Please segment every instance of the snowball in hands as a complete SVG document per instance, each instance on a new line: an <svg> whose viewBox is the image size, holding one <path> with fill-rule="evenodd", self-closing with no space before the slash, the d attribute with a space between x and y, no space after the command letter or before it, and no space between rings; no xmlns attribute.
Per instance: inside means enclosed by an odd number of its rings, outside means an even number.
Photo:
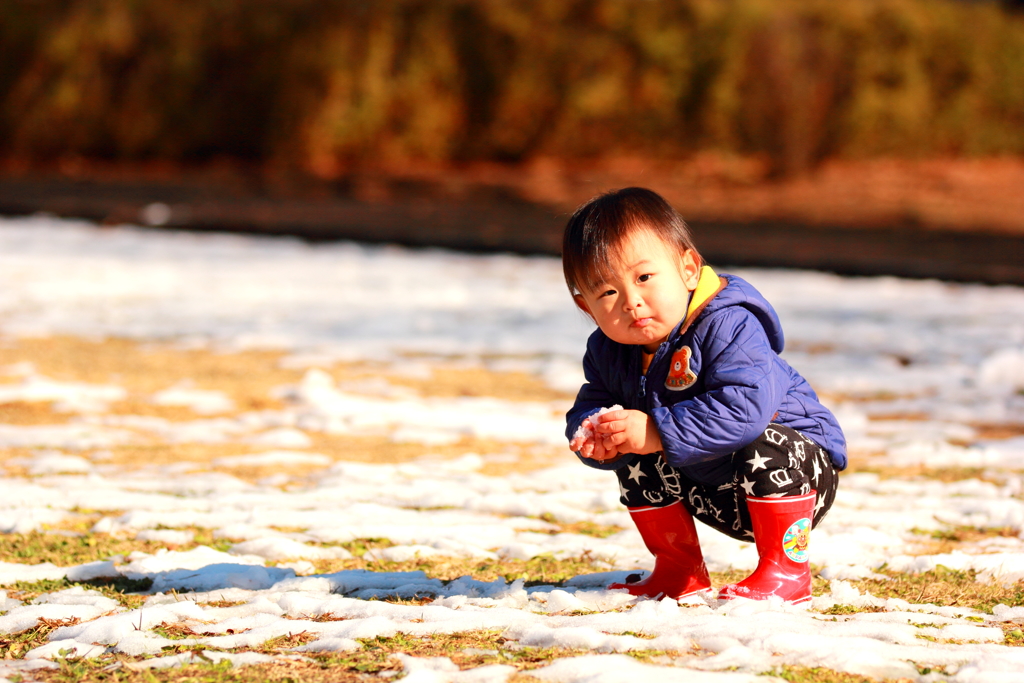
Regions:
<svg viewBox="0 0 1024 683"><path fill-rule="evenodd" d="M577 443L578 440L586 441L592 439L594 435L594 430L592 426L592 420L608 412L619 410L623 410L621 405L616 404L610 407L601 408L598 412L591 415L582 422L573 435L572 443Z"/></svg>

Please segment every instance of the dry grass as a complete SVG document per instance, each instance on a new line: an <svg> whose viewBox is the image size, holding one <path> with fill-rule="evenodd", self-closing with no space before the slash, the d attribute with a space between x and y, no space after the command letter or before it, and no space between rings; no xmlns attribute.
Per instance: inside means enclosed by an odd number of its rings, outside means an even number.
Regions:
<svg viewBox="0 0 1024 683"><path fill-rule="evenodd" d="M182 349L170 344L142 344L132 340L113 338L93 340L67 336L53 336L42 338L20 338L0 346L0 368L20 362L31 362L40 374L57 380L117 385L125 388L131 395L147 396L187 379L195 382L197 388L222 391L232 398L241 411L282 407L281 403L269 395L274 388L299 382L304 370L287 368L281 362L286 354L279 351L247 350L221 353L208 349ZM571 395L551 389L538 378L523 372L494 372L478 367L460 367L434 360L432 364L439 371L428 377L412 377L381 363L337 363L328 369L336 381L343 382L379 378L383 373L391 384L408 387L425 397L487 396L513 401L571 400ZM176 416L194 418L190 411L179 413L176 408L156 406L135 399L113 406L115 414L158 414L172 420Z"/></svg>
<svg viewBox="0 0 1024 683"><path fill-rule="evenodd" d="M187 379L193 380L198 388L223 391L235 401L240 410L256 410L281 406L268 395L274 387L299 381L302 372L280 368L281 352L249 350L231 353L218 353L207 350L187 350L168 345L143 344L130 340L113 338L95 340L64 336L21 338L0 347L0 367L20 362L31 362L40 374L56 380L116 385L125 388L133 398L113 406L116 414L158 414L169 419L179 417L195 418L189 411L182 413L179 408L154 406L145 399L150 395Z"/></svg>
<svg viewBox="0 0 1024 683"><path fill-rule="evenodd" d="M354 555L352 559L332 559L311 561L317 574L358 569L384 572L423 571L428 577L448 581L467 575L482 581L504 580L508 582L521 579L528 585L557 585L577 575L604 570L587 553L579 557L557 558L549 555L536 557L529 560L486 560L446 557L417 558L402 562L376 560L366 555L367 551L389 547L393 544L385 539L359 539L341 544L318 544L324 547L341 546ZM224 551L232 544L231 539L215 538L210 530L193 527L183 529L194 533L193 542L173 547L161 542L137 540L124 535L85 533L77 537L43 532L0 535L0 561L23 563L52 562L60 567L101 560L118 561L132 551L154 553L163 548L185 551L200 545L205 545ZM17 584L12 597L28 599L57 586L66 587L72 584L63 580L36 586L32 584ZM618 528L578 525L564 525L565 530L600 535L612 534ZM110 582L100 581L94 583L105 585Z"/></svg>
<svg viewBox="0 0 1024 683"><path fill-rule="evenodd" d="M567 449L526 444L513 444L482 439L464 438L452 444L428 445L413 443L397 443L385 436L368 436L334 435L311 432L311 452L327 455L331 460L380 464L395 464L415 461L448 460L470 453L502 456L496 461L486 461L480 472L492 476L543 468L570 461L573 456ZM273 475L285 474L294 482L321 476L326 466L308 463L290 463L255 465L211 464L218 458L250 454L260 451L260 447L237 443L210 444L190 443L174 444L155 442L118 445L103 449L102 464L116 466L125 470L182 463L194 463L196 471L216 469L253 484ZM0 449L0 462L32 457L30 449ZM23 475L28 471L22 466L6 464L10 474Z"/></svg>
<svg viewBox="0 0 1024 683"><path fill-rule="evenodd" d="M52 631L60 627L79 623L79 619L63 620L54 620L42 618L35 628L15 634L0 634L0 659L17 659L33 648L38 647L46 643L49 635Z"/></svg>
<svg viewBox="0 0 1024 683"><path fill-rule="evenodd" d="M228 416L248 411L285 408L284 402L272 396L274 389L299 383L305 371L284 367L282 352L249 350L223 354L207 349L184 349L169 345L144 344L124 339L89 340L66 336L8 339L0 347L0 368L30 362L38 373L55 380L119 386L128 392L127 399L111 403L108 414L150 416L175 421L203 419L188 407L155 405L151 394L188 380L197 389L221 391L234 401L236 408ZM379 463L399 463L426 458L449 459L469 453L503 456L488 462L483 472L492 476L545 467L572 457L565 449L466 437L455 443L428 446L416 443L398 443L383 435L338 435L310 432L311 450L338 460ZM482 367L465 367L437 360L429 377L418 377L379 363L337 363L327 369L334 379L356 394L359 381L384 379L392 385L408 388L423 397L487 396L510 401L569 401L572 396L550 389L540 379L523 372L494 372ZM206 468L215 458L252 453L260 448L243 444L164 443L147 432L137 432L134 443L105 448L102 463L126 468L187 462L197 463L197 469ZM65 424L74 416L56 411L52 403L19 401L0 405L0 423L19 425ZM319 476L322 465L221 466L217 468L252 483L280 473L295 479ZM33 455L30 449L0 448L0 463ZM8 474L27 475L23 467L7 464ZM16 383L17 377L0 378L0 382Z"/></svg>
<svg viewBox="0 0 1024 683"><path fill-rule="evenodd" d="M48 682L161 683L165 681L186 681L190 683L255 683L265 681L336 683L365 683L381 680L381 674L393 676L402 670L392 653L405 651L411 645L404 640L399 643L385 641L366 653L347 656L315 656L314 662L284 661L235 669L226 666L200 663L167 670L135 670L127 667L134 662L123 656L115 657L115 664L82 661L62 662L60 670L32 672L38 680ZM501 641L497 638L472 645L475 641L457 633L458 644L465 650L494 650L498 654L457 657L452 658L463 670L489 664L504 664L516 667L520 670L507 679L508 683L540 683L540 679L529 674L530 670L549 664L556 658L576 656L590 653L582 651L530 648L516 652L500 649ZM826 670L797 667L785 667L770 673L792 683L909 683L909 679L874 679ZM432 645L426 640L418 649L417 656L446 656L432 653L448 651L445 645ZM662 659L671 661L670 657L660 653L650 657L656 661ZM195 661L203 662L198 654Z"/></svg>
<svg viewBox="0 0 1024 683"><path fill-rule="evenodd" d="M964 544L974 544L985 539L994 538L1018 538L1021 530L1011 527L995 527L985 528L961 526L932 531L913 530L923 538L920 542L916 543L916 551L912 554L943 554L962 549Z"/></svg>
<svg viewBox="0 0 1024 683"><path fill-rule="evenodd" d="M59 566L69 566L126 556L133 551L152 553L166 547L166 544L150 541L143 541L105 534L88 534L80 536L71 536L34 531L24 534L0 534L0 561L30 564L49 562Z"/></svg>
<svg viewBox="0 0 1024 683"><path fill-rule="evenodd" d="M57 413L50 402L32 402L19 401L7 403L0 403L0 424L7 424L23 426L29 426L47 424L58 424L66 422L70 416L66 414Z"/></svg>
<svg viewBox="0 0 1024 683"><path fill-rule="evenodd" d="M504 639L494 632L477 632L417 638L400 635L389 638L365 639L363 651L311 656L311 661L282 661L233 669L229 665L204 662L201 649L185 647L180 652L194 652L195 664L164 670L142 668L145 660L118 655L105 657L101 660L80 660L60 661L60 669L32 672L41 681L90 683L96 681L126 683L170 681L225 683L245 683L265 681L315 681L319 683L349 683L381 680L380 675L393 676L402 671L401 663L393 654L404 653L419 657L448 657L463 669L493 664L511 665L520 671L507 680L511 683L537 683L537 679L528 674L529 670L548 664L557 657L587 654L583 651L528 648L517 650L503 649ZM303 634L277 639L278 645L283 647L301 645L309 638ZM254 651L266 654L280 654L276 651L260 648Z"/></svg>
<svg viewBox="0 0 1024 683"><path fill-rule="evenodd" d="M619 532L623 531L622 527L611 525L602 525L587 521L572 523L558 523L551 514L545 514L540 517L545 521L558 526L558 530L553 530L549 533L573 533L601 538L605 538Z"/></svg>
<svg viewBox="0 0 1024 683"><path fill-rule="evenodd" d="M159 670L153 669L131 669L128 665L134 661L124 658L112 665L105 661L101 664L87 661L62 662L59 671L32 672L36 680L51 682L82 682L153 683L165 681L186 681L190 683L259 683L263 681L279 681L291 683L298 681L316 681L324 683L360 683L380 680L376 675L302 662L277 662L270 664L232 669L227 665L204 663L202 657L197 654L194 660L198 663L176 668ZM114 671L106 671L107 666L116 666Z"/></svg>
<svg viewBox="0 0 1024 683"><path fill-rule="evenodd" d="M128 683L162 681L205 681L220 683L247 683L251 681L314 681L326 683L379 680L381 676L390 677L402 672L401 662L393 655L401 653L420 658L446 657L462 670L491 665L513 666L517 671L508 679L510 683L534 683L539 680L529 672L552 663L555 659L591 654L585 650L525 647L506 640L499 631L479 631L417 637L403 634L361 640L364 649L349 653L312 654L309 661L283 661L232 669L228 665L206 663L199 647L185 645L171 650L165 654L193 652L196 663L178 668L159 670L144 668L145 659L111 654L95 660L58 660L60 669L38 671L39 681L115 681ZM852 683L872 680L857 675L797 667L783 667L770 673L795 683ZM637 659L665 666L686 663L680 656L701 656L709 654L695 647L685 652L637 651L626 653ZM278 638L250 651L271 655L280 654L280 648L297 646L311 640L308 632ZM186 628L168 629L164 635L188 638L194 635ZM48 627L42 626L33 632L33 643L41 643Z"/></svg>
<svg viewBox="0 0 1024 683"><path fill-rule="evenodd" d="M974 570L958 571L939 566L935 570L913 574L888 572L883 568L878 572L889 576L887 580L873 580L853 581L849 582L863 592L869 592L878 598L898 598L919 604L933 604L941 606L969 608L991 613L992 608L999 603L1012 607L1024 605L1024 585L1018 583L1003 585L997 582L979 582Z"/></svg>
<svg viewBox="0 0 1024 683"><path fill-rule="evenodd" d="M992 440L1007 439L1024 435L1024 424L992 424L978 423L972 425L979 440Z"/></svg>
<svg viewBox="0 0 1024 683"><path fill-rule="evenodd" d="M601 567L594 565L591 557L585 555L577 558L555 558L551 556L538 556L525 561L504 558L499 560L486 560L445 557L418 558L401 562L378 561L361 557L345 560L321 560L312 562L318 574L357 569L381 572L399 572L422 571L429 577L447 582L465 576L470 576L477 580L487 582L499 579L508 582L522 579L527 586L544 585L559 585L570 578L583 574L604 571ZM359 540L342 546L354 551L353 544L373 547L386 547L391 544L387 542Z"/></svg>
<svg viewBox="0 0 1024 683"><path fill-rule="evenodd" d="M37 454L34 449L19 447L0 447L0 465L3 469L0 474L6 474L9 476L23 476L28 473L28 469L21 464L17 464L17 461L27 461Z"/></svg>
<svg viewBox="0 0 1024 683"><path fill-rule="evenodd" d="M898 466L881 464L875 464L868 460L867 461L851 458L849 467L843 473L868 473L877 474L880 479L910 479L921 478L935 480L947 483L972 479L977 479L987 481L993 481L990 471L986 468L974 467L930 467L924 464L902 465Z"/></svg>
<svg viewBox="0 0 1024 683"><path fill-rule="evenodd" d="M530 470L565 462L573 457L568 449L541 446L532 444L511 444L507 442L476 438L464 438L454 443L429 446L410 442L395 442L385 436L358 436L309 433L313 441L312 449L316 452L325 454L337 460L377 463L400 463L426 459L449 459L469 453L484 455L507 454L503 461L487 463L481 472L494 476L516 471Z"/></svg>
<svg viewBox="0 0 1024 683"><path fill-rule="evenodd" d="M465 396L486 396L511 401L554 401L571 400L574 395L552 389L536 376L520 371L497 372L478 367L451 367L441 363L433 362L436 369L431 378L417 378L392 374L388 375L388 381L393 384L410 387L422 396L447 398Z"/></svg>
<svg viewBox="0 0 1024 683"><path fill-rule="evenodd" d="M927 478L947 483L969 479L980 479L997 483L990 474L988 468L976 467L936 467L922 463L898 466L878 464L872 458L882 453L850 452L847 473L865 472L878 474L882 479L890 479ZM975 430L974 440L996 440L1013 438L1024 434L1024 424L998 424L975 423L968 425ZM872 421L881 422L898 420L905 421L926 421L933 418L928 413L894 413L883 415L872 415ZM868 400L841 396L832 396L836 400ZM968 446L969 442L951 440L955 445Z"/></svg>

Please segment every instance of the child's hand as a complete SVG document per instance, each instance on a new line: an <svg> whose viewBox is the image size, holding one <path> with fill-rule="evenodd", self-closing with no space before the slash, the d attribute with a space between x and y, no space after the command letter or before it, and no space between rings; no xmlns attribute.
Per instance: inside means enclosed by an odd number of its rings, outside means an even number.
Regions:
<svg viewBox="0 0 1024 683"><path fill-rule="evenodd" d="M647 454L663 450L661 439L654 423L645 412L634 410L615 410L596 416L594 440L601 443L604 452Z"/></svg>
<svg viewBox="0 0 1024 683"><path fill-rule="evenodd" d="M600 461L613 460L621 454L615 449L608 450L604 444L604 440L594 433L594 422L599 418L598 414L584 420L574 437L570 442L570 449L578 453L583 457Z"/></svg>

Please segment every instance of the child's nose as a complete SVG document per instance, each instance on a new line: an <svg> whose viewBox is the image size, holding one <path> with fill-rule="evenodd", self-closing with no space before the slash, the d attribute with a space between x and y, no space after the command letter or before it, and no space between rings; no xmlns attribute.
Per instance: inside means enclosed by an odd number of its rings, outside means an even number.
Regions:
<svg viewBox="0 0 1024 683"><path fill-rule="evenodd" d="M643 306L643 300L637 295L635 295L626 299L626 310L634 310Z"/></svg>

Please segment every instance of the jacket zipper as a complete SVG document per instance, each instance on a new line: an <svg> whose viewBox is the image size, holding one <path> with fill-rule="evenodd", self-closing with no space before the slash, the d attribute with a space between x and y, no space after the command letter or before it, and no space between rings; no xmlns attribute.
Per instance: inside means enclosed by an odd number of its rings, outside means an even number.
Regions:
<svg viewBox="0 0 1024 683"><path fill-rule="evenodd" d="M646 380L647 376L661 361L665 357L667 350L671 344L670 340L661 344L651 360L646 372L640 375L639 390L639 396L645 408L649 408L649 403L646 399Z"/></svg>

